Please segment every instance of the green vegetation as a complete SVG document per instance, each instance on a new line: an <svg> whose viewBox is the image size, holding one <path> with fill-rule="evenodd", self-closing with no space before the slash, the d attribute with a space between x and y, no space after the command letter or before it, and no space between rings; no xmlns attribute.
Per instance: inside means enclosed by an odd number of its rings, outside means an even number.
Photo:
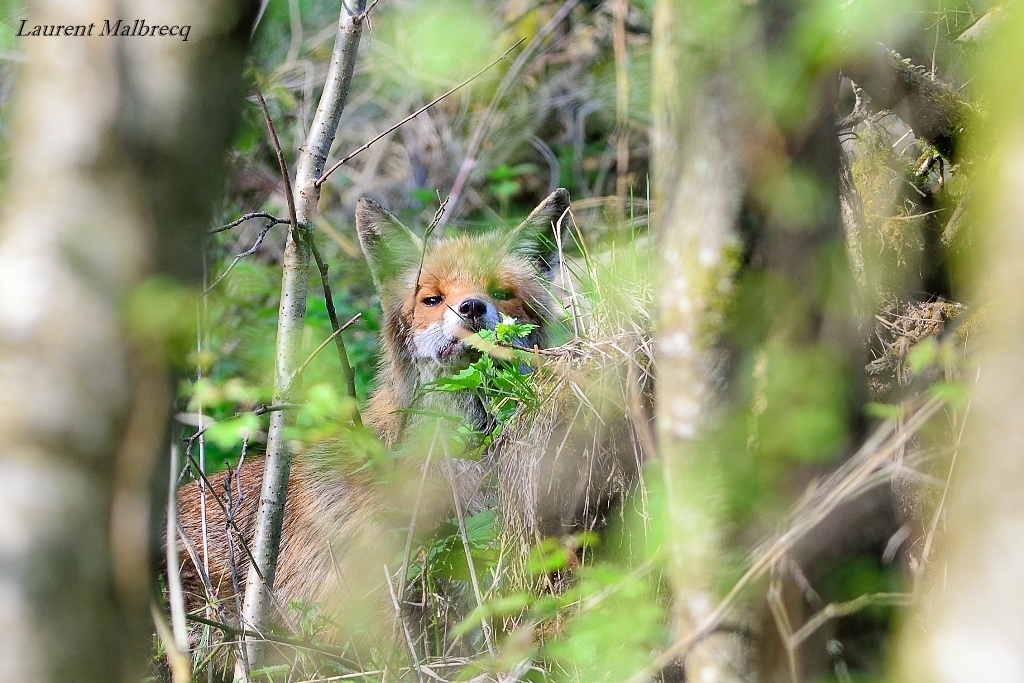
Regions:
<svg viewBox="0 0 1024 683"><path fill-rule="evenodd" d="M587 527L560 536L517 538L493 499L507 494L487 471L488 508L448 520L412 542L410 556L395 558L424 612L442 605L410 628L424 666L445 665L445 649L464 667L459 676L512 671L523 681L641 681L683 628L672 604L674 562L695 568L708 561L672 539L685 535L732 543L714 570L710 602L747 596L771 574L784 573L794 548L784 529L817 524L834 512L828 494L845 501L895 475L890 461L867 474L857 466L892 445L908 422L919 431L902 466L942 475L964 402L964 337L946 334L958 311L926 307L958 293L921 272L938 269L933 245L955 208L969 196L969 162L924 141L889 109L861 113L843 99L835 118L855 116L839 133L862 213L860 228L799 255L810 274L802 285L757 262L769 258L747 243L728 247L704 342L722 350L720 381L730 387L694 450L706 461L680 482L650 454L637 485L621 488ZM484 435L463 424L455 428L456 459L486 461L486 452L539 430L558 434L567 413L597 436L609 415L601 402L615 402L619 421L640 423L651 402L652 287L647 271L659 248L649 232L652 3L630 2L623 17L608 3L582 2L551 27L560 2L382 2L371 11L375 30L365 35L351 94L329 164L465 78L525 36L529 59L517 65L514 56L352 159L324 184L314 235L328 265L339 320L359 319L342 333L355 374L356 397L347 396L333 343L323 347L305 363L289 440L296 450L350 432L372 389L380 345L379 301L355 235L352 212L357 197L372 196L420 234L437 228L450 234L514 225L551 189L566 185L573 195L573 225L555 294L567 304L562 343L549 359L515 347L531 328L507 318L472 341L484 353L462 371L419 387L421 392L477 392L492 422ZM262 451L269 412L281 257L287 225L253 219L209 237L203 297L197 311L173 310L197 322L197 334L159 333L187 350L188 375L178 388L178 429L190 442L210 473ZM822 72L837 80L848 53L883 37L926 37L937 77L967 87L969 51L954 40L979 14L970 5L862 2L809 2L759 61L754 53L737 61L738 80L752 85L770 131L757 144L785 146L821 114ZM289 162L303 141L332 44L336 6L312 0L270 3L257 33L250 72L266 98ZM776 166L770 149L748 149L754 182L742 215L750 231L774 220L786 239L800 240L829 217L839 192L803 161ZM253 210L286 217L283 189L259 108L250 100L237 136L220 216L223 225ZM869 605L860 614L838 616L828 645L809 657L841 678L879 675L895 607ZM836 560L824 576L791 575L819 589L807 608L911 589L923 571L882 566L875 546ZM698 1L693 40L755 31L753 10ZM397 621L393 651L380 644L363 666L366 681L416 677ZM317 272L310 275L303 349L311 355L332 332ZM820 320L839 308L873 357L846 357L844 347L817 343ZM355 671L324 664L307 650L286 665L267 666L258 675L274 681ZM367 444L354 470L420 455ZM294 605L305 638L326 632L318 605ZM839 275L846 251L863 255L864 283ZM146 329L164 329L152 313L163 294L156 293L132 316ZM853 298L880 321L878 328L846 315ZM947 427L923 427L938 405L948 419ZM935 502L929 493L915 510L924 520ZM696 513L672 507L680 497L697 501ZM643 440L645 425L630 427L630 445ZM956 248L969 250L968 226L956 237ZM869 401L861 369L867 361L872 393ZM856 456L871 435L878 450ZM642 387L638 397L621 388L628 383ZM617 31L627 51L616 54Z"/></svg>

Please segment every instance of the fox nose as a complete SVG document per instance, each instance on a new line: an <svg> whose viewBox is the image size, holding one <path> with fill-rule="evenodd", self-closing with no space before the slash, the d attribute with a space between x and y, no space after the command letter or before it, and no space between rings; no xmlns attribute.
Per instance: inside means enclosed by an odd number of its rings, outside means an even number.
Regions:
<svg viewBox="0 0 1024 683"><path fill-rule="evenodd" d="M487 309L486 303L478 299L470 298L463 301L458 308L458 313L466 319L472 322L478 321L485 316Z"/></svg>

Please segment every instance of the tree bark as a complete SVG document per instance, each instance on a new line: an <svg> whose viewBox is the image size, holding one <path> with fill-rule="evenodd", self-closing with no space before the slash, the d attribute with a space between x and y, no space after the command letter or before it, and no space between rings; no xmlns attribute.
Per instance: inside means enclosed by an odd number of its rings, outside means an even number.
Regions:
<svg viewBox="0 0 1024 683"><path fill-rule="evenodd" d="M154 271L185 278L198 271L201 234L211 215L211 200L222 184L222 159L238 112L242 60L251 22L241 2L192 3L176 0L159 4L126 2L124 16L145 16L148 23L191 25L189 39L92 37L26 38L19 46L27 55L13 110L9 169L0 219L0 429L0 679L14 683L139 680L149 639L149 475L162 443L170 392L160 334L129 335L128 327L147 328L147 321L125 317L146 295L135 287ZM110 16L110 3L87 0L41 0L30 7L29 24L87 25ZM155 327L169 323L157 310Z"/></svg>
<svg viewBox="0 0 1024 683"><path fill-rule="evenodd" d="M294 222L288 234L283 260L283 272L275 360L275 403L290 403L301 380L296 374L304 359L301 353L314 216L321 191L315 183L322 173L334 139L350 86L366 8L366 0L343 0L336 39L326 82L306 143L300 150L293 193ZM270 421L263 483L252 549L255 562L248 570L241 626L260 633L265 627L270 599L267 588L273 586L291 457L284 440L284 430L294 420L291 411L277 411L272 414ZM246 658L240 658L235 668L235 680L248 680L247 663L250 668L259 667L263 657L263 643L255 639L246 638Z"/></svg>
<svg viewBox="0 0 1024 683"><path fill-rule="evenodd" d="M772 454L759 449L758 436L774 427L754 428L766 409L787 413L786 395L745 396L743 387L784 374L789 353L797 364L816 362L840 378L857 377L861 343L852 313L852 277L844 258L839 197L839 146L833 118L839 75L791 40L789 29L805 18L780 1L752 6L722 2L713 7L687 0L662 0L655 5L653 182L659 259L656 405L668 520L669 573L673 581L676 642L666 653L684 655L687 681L745 681L754 676L755 656L751 639L716 630L708 621L721 618L715 586L728 557L739 555L729 528L752 523L727 503L729 488L741 485L722 463L727 458L748 458L750 468L796 471L803 456L788 442ZM830 413L838 437L812 457L838 457L846 439L856 438L857 391ZM728 621L744 630L755 627L755 604L748 602L733 609ZM788 84L768 98L750 74ZM737 300L742 320L729 321ZM788 458L786 469L765 458Z"/></svg>
<svg viewBox="0 0 1024 683"><path fill-rule="evenodd" d="M699 441L707 432L717 403L716 372L725 303L739 265L740 243L737 222L745 188L738 156L737 105L724 54L705 62L700 55L703 37L687 34L695 7L686 2L666 0L656 3L653 32L654 72L653 190L658 216L656 237L659 247L657 362L659 380L656 387L657 428L669 518L670 568L674 589L673 628L678 638L685 638L713 605L712 585L724 551L722 497L713 459ZM725 662L718 656L719 638L711 637L687 655L686 680L730 681L729 668L744 669L745 652L732 641L725 643Z"/></svg>

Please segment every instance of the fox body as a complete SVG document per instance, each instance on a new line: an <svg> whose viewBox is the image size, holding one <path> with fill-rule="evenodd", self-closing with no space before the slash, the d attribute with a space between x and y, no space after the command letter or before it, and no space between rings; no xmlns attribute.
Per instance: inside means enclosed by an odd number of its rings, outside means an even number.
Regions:
<svg viewBox="0 0 1024 683"><path fill-rule="evenodd" d="M375 389L362 416L388 449L397 449L431 412L451 415L479 429L487 428L488 416L479 398L469 392L444 393L419 391L425 383L459 371L480 354L464 341L479 329L493 329L503 315L538 326L519 343L528 347L545 346L556 307L547 282L557 261L556 232L569 205L568 192L560 189L550 195L522 224L510 231L440 238L426 244L374 201L361 198L356 209L356 228L380 295L383 312L382 353ZM331 617L346 614L345 628L356 632L372 624L353 624L351 616L381 621L389 606L382 567L393 561L401 546L382 518L410 498L405 490L390 490L365 474L348 474L336 464L344 458L345 444L331 441L316 445L295 459L289 483L273 594L279 611L292 602L320 603ZM237 586L243 582L249 561L242 543L252 538L262 476L262 462L252 460L235 473L223 473L212 478L214 494L230 497L233 525L229 528L220 504L204 502L197 482L179 490L179 516L187 539L178 544L193 560L184 562L182 577L192 607L201 605L212 588L230 621L236 612ZM473 512L484 505L477 489L484 470L479 463L454 459L445 472L467 510ZM421 528L447 517L447 508L435 506L432 514L421 514Z"/></svg>

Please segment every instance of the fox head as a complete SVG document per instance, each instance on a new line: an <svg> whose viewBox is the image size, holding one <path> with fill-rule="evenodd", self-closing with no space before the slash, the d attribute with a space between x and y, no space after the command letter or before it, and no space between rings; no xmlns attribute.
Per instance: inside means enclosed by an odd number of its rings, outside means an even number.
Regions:
<svg viewBox="0 0 1024 683"><path fill-rule="evenodd" d="M521 340L524 346L543 346L555 306L547 285L558 260L556 232L560 228L569 205L568 191L559 188L544 200L520 225L508 232L497 231L472 235L466 234L423 241L378 204L368 198L359 199L356 211L356 225L359 239L381 297L384 319L385 363L414 364L421 379L432 379L468 362L474 351L463 341L479 329L493 329L504 315L539 326L528 338Z"/></svg>

